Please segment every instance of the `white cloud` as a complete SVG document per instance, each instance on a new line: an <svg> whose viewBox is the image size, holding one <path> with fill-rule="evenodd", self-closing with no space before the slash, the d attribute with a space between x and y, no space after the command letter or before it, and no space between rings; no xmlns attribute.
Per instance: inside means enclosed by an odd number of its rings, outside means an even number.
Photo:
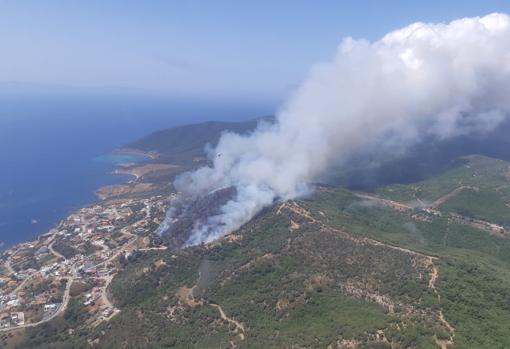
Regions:
<svg viewBox="0 0 510 349"><path fill-rule="evenodd" d="M186 195L200 196L222 187L233 186L237 187L237 197L224 206L220 215L210 218L208 225L197 227L189 243L208 241L240 227L264 207L276 200L294 198L307 192L309 183L325 172L333 161L337 163L362 146L400 152L427 135L442 139L471 132L484 132L492 129L507 116L510 108L510 18L504 14L492 14L484 17L465 18L446 24L432 24L416 23L388 34L377 42L347 38L341 43L334 61L315 65L306 79L277 115L277 122L272 127L262 126L249 136L225 134L212 154L214 165L182 176L175 185Z"/></svg>

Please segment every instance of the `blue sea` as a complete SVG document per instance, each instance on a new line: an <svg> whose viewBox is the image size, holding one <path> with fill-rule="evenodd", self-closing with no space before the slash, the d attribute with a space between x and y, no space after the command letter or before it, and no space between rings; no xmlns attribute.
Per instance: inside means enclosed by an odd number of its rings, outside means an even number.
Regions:
<svg viewBox="0 0 510 349"><path fill-rule="evenodd" d="M7 246L30 239L48 230L73 211L96 200L94 193L100 186L128 181L131 177L111 174L116 162L144 161L143 157L111 153L114 149L153 131L182 124L211 120L235 120L251 118L270 113L272 106L224 102L220 103L210 100L181 100L151 97L87 96L21 96L0 96L0 246Z"/></svg>

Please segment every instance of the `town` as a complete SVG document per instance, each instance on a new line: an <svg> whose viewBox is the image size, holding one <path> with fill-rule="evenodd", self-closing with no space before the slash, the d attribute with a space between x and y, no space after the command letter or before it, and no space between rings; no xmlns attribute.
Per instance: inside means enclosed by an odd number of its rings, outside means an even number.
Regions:
<svg viewBox="0 0 510 349"><path fill-rule="evenodd" d="M5 250L0 257L0 332L27 327L33 327L49 321L65 312L72 297L77 297L85 308L90 326L96 326L103 321L107 321L119 312L108 298L107 289L112 279L122 268L121 260L128 258L135 250L164 249L152 235L164 216L167 208L167 198L162 196L155 196L148 198L136 198L109 200L79 210L70 215L55 228L31 242L22 243Z"/></svg>

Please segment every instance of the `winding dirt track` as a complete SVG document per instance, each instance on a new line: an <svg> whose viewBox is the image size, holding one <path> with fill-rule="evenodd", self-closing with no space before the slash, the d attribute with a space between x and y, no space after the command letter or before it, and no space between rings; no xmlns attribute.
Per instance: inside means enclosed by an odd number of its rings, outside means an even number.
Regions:
<svg viewBox="0 0 510 349"><path fill-rule="evenodd" d="M436 209L451 198L461 192L461 191L468 190L478 191L479 189L478 187L466 186L461 186L454 189L453 190L437 199L429 205L429 208L434 209Z"/></svg>
<svg viewBox="0 0 510 349"><path fill-rule="evenodd" d="M235 326L237 334L238 334L241 340L244 340L245 336L244 337L245 330L244 326L239 322L234 319L228 317L223 310L220 305L214 304L210 304L210 305L218 310L222 319L227 321Z"/></svg>
<svg viewBox="0 0 510 349"><path fill-rule="evenodd" d="M434 263L438 257L428 255L408 249L381 242L370 238L362 237L355 237L344 231L328 226L321 222L315 219L309 211L302 207L294 201L289 201L281 204L277 210L277 214L281 214L284 209L290 210L292 212L301 216L310 222L319 224L322 229L336 232L347 238L363 243L367 243L376 246L382 246L426 259L430 270L428 287L433 290L437 297L439 302L441 301L440 295L435 286L439 276L439 269ZM438 315L439 320L448 330L450 334L450 339L446 340L441 340L434 338L437 345L442 349L448 349L454 345L455 329L452 325L448 323L443 314L442 310L439 310ZM361 194L358 197L365 199L372 200L400 211L412 210L412 208L406 205L393 201ZM468 187L448 193L449 197L453 196L461 190L474 188ZM444 196L438 200L446 198Z"/></svg>
<svg viewBox="0 0 510 349"><path fill-rule="evenodd" d="M335 232L350 240L352 240L361 243L365 243L376 246L380 246L400 251L405 253L424 258L428 259L432 261L438 259L437 257L429 255L424 254L416 251L401 247L382 242L371 238L354 236L344 231L327 225L315 219L311 214L311 213L293 201L289 201L281 204L277 210L277 214L281 214L284 209L288 209L294 213L299 215L311 222L319 224L321 228L327 230Z"/></svg>

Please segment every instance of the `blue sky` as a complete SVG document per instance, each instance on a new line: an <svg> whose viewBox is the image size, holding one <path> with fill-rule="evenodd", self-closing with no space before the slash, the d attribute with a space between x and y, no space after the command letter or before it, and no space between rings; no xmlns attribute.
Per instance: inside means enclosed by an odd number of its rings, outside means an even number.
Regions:
<svg viewBox="0 0 510 349"><path fill-rule="evenodd" d="M302 80L313 63L330 59L344 36L376 40L387 32L415 21L442 22L465 16L483 15L492 12L510 12L510 1L395 1L391 0L369 1L284 1L227 1L223 0L183 1L46 1L42 0L32 1L0 1L0 88L31 89L61 88L101 92L110 91L173 96L247 98L255 100L278 100L283 98Z"/></svg>

